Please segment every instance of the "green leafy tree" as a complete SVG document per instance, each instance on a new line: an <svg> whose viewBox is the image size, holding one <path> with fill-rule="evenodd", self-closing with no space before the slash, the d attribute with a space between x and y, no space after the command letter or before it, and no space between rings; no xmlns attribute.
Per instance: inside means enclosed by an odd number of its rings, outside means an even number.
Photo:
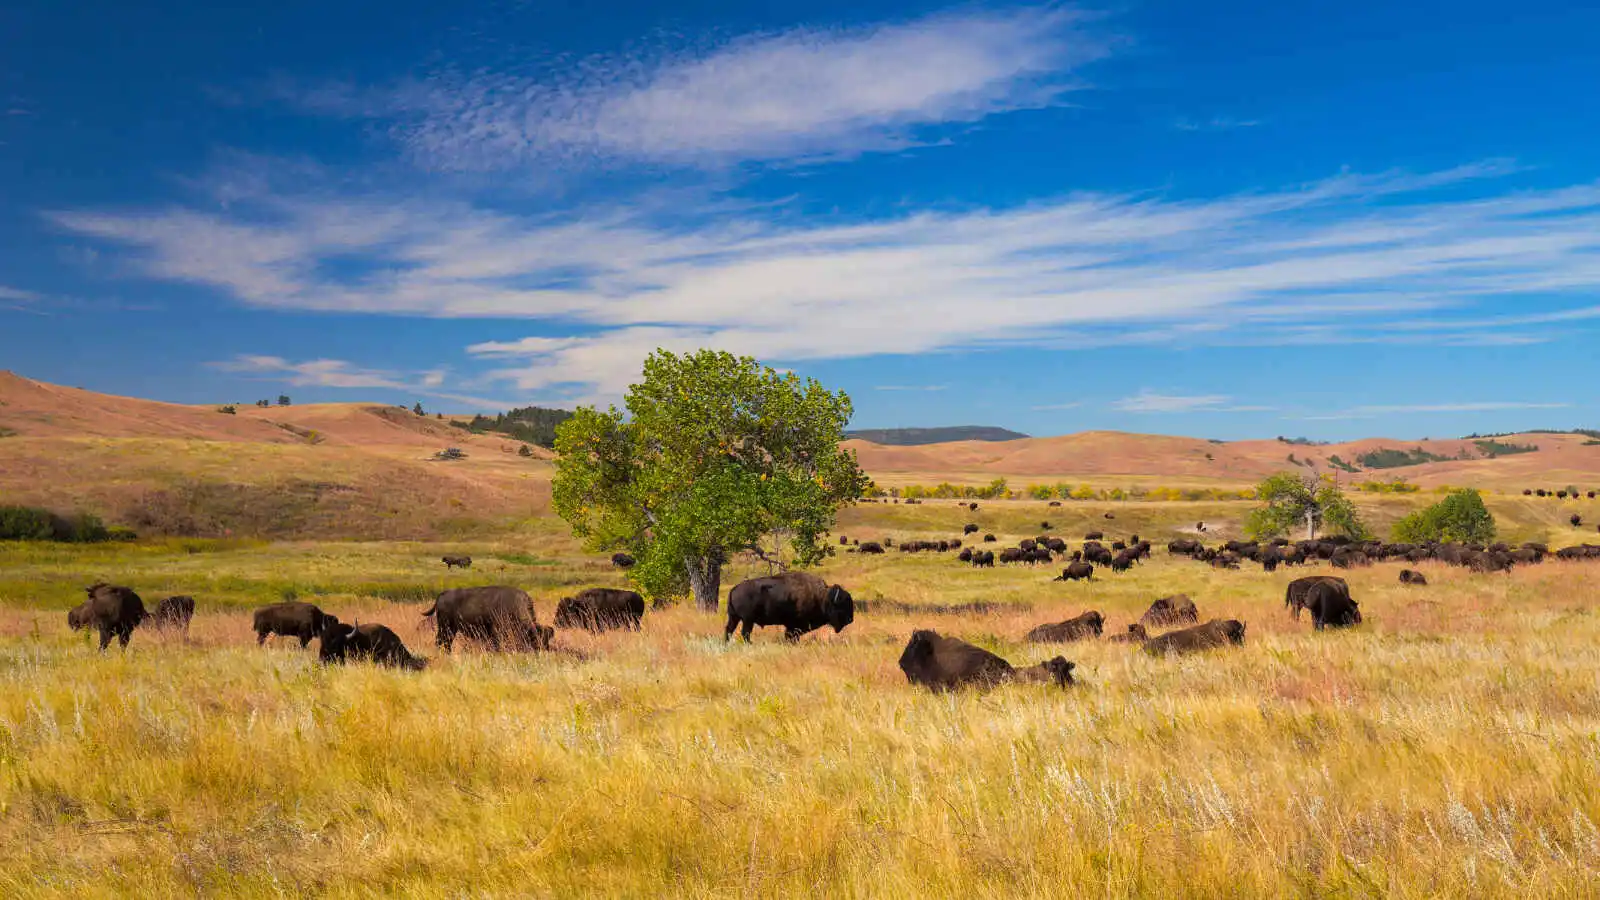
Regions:
<svg viewBox="0 0 1600 900"><path fill-rule="evenodd" d="M707 350L681 356L659 349L644 362L643 379L625 395L626 412L582 407L556 430L557 470L553 487L553 506L592 551L626 550L638 561L628 574L647 594L660 597L692 593L701 610L716 610L722 569L732 553L749 552L776 565L810 566L823 560L827 549L819 538L832 526L838 509L862 496L871 485L852 453L838 446L853 408L844 392L832 393L814 380L778 373L750 358Z"/></svg>
<svg viewBox="0 0 1600 900"><path fill-rule="evenodd" d="M1248 516L1245 530L1253 539L1264 539L1288 535L1293 529L1304 527L1307 538L1314 538L1319 529L1346 535L1354 539L1366 539L1371 536L1353 504L1342 492L1331 476L1302 477L1289 473L1278 473L1262 481L1256 488L1256 497L1262 504Z"/></svg>
<svg viewBox="0 0 1600 900"><path fill-rule="evenodd" d="M1028 486L1027 490L1028 494L1032 499L1039 500L1048 500L1053 499L1056 495L1056 490L1054 486L1045 484L1033 484Z"/></svg>
<svg viewBox="0 0 1600 900"><path fill-rule="evenodd" d="M1496 526L1478 491L1473 489L1461 489L1452 492L1438 503L1404 517L1393 527L1394 540L1405 542L1441 541L1490 543L1496 535Z"/></svg>
<svg viewBox="0 0 1600 900"><path fill-rule="evenodd" d="M282 406L287 406L291 405L291 398L287 395L280 395L277 399L277 405ZM266 405L264 402L262 405Z"/></svg>
<svg viewBox="0 0 1600 900"><path fill-rule="evenodd" d="M1005 478L996 478L987 486L977 491L977 497L987 499L1006 499L1009 495L1008 484Z"/></svg>
<svg viewBox="0 0 1600 900"><path fill-rule="evenodd" d="M418 400L412 409L413 413L418 416L424 416L425 414L422 404Z"/></svg>

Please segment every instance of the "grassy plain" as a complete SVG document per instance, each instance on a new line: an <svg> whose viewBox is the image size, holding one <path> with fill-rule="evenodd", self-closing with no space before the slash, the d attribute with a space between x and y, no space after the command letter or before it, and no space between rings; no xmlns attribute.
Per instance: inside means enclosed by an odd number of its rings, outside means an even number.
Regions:
<svg viewBox="0 0 1600 900"><path fill-rule="evenodd" d="M179 896L806 896L849 897L1600 896L1600 565L1552 563L1493 578L1426 564L1429 588L1401 588L1393 564L1348 574L1367 624L1351 632L1318 634L1283 611L1283 586L1299 573L1220 572L1158 552L1153 563L1087 584L1052 584L1049 568L972 571L945 555L835 556L823 571L869 605L848 630L785 646L770 629L749 646L723 644L719 620L682 607L649 612L641 634L558 633L558 653L504 657L468 649L440 659L417 613L445 585L508 582L528 587L546 621L565 587L623 582L549 520L534 520L518 538L452 544L175 541L100 547L0 545L0 895L8 897ZM919 506L869 504L845 513L838 531L863 539L954 536L967 520L1014 541L1048 518L1063 537L1093 528L1165 541L1202 518L1227 537L1249 504L981 504L977 514L932 502ZM1098 608L1118 632L1159 595L1191 595L1205 617L1238 617L1250 626L1243 649L1167 661L1109 642L1033 647L1019 642L1029 626ZM386 623L433 662L424 673L322 666L292 643L255 647L248 609L294 595L346 617ZM921 626L967 638L1024 664L1062 652L1077 663L1080 684L1064 692L1031 686L939 697L908 687L895 664L908 632ZM138 632L129 651L99 655L63 621L85 584L106 577L133 586L149 599L191 592L201 607L188 639ZM1586 536L1564 525L1566 506L1491 497L1507 535L1574 543ZM1002 603L991 615L891 612L884 599L910 604ZM1371 519L1389 522L1427 498L1362 498ZM476 557L473 570L445 574L437 556L462 550Z"/></svg>

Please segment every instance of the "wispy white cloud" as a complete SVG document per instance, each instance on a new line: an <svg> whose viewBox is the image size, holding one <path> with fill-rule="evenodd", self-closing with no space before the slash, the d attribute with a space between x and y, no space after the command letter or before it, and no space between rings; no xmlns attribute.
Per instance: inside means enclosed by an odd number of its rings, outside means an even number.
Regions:
<svg viewBox="0 0 1600 900"><path fill-rule="evenodd" d="M555 162L620 160L695 166L819 157L834 158L919 144L928 126L974 122L996 113L1055 105L1075 87L1066 73L1111 52L1109 41L1084 33L1085 16L1061 7L1038 7L935 15L911 21L850 29L799 29L739 37L698 52L668 54L660 58L595 57L540 75L500 71L448 72L381 90L348 85L277 82L268 93L312 112L391 121L391 131L419 163L440 169L489 170Z"/></svg>
<svg viewBox="0 0 1600 900"><path fill-rule="evenodd" d="M211 368L227 372L271 376L293 386L361 390L392 390L462 403L480 410L502 410L517 405L506 400L480 397L441 391L447 379L447 370L438 369L412 374L363 367L345 360L324 359L293 361L278 356L243 354L229 360L210 363Z"/></svg>
<svg viewBox="0 0 1600 900"><path fill-rule="evenodd" d="M1223 131L1254 127L1260 124L1258 120L1248 119L1241 119L1224 116L1214 116L1208 119L1198 120L1186 117L1182 117L1174 121L1173 126L1176 130L1187 131Z"/></svg>
<svg viewBox="0 0 1600 900"><path fill-rule="evenodd" d="M1240 412L1268 411L1271 407L1252 405L1240 405L1232 403L1232 398L1225 395L1187 395L1163 394L1143 388L1138 394L1115 401L1111 404L1112 408L1123 412L1146 413Z"/></svg>
<svg viewBox="0 0 1600 900"><path fill-rule="evenodd" d="M1065 348L1119 344L1526 343L1546 339L1560 323L1589 317L1591 305L1549 311L1600 290L1600 185L1496 194L1493 180L1511 167L1483 164L1426 174L1345 175L1297 187L1203 200L1084 194L1014 208L924 212L844 223L794 225L778 210L679 209L668 219L652 208L614 206L565 215L519 216L460 203L306 189L273 182L232 184L226 213L180 208L134 211L63 210L50 215L59 227L128 252L119 261L150 277L208 285L255 307L420 316L528 319L539 337L505 336L468 347L473 356L499 367L490 375L545 397L617 396L652 349L725 349L779 362L1027 345ZM1451 323L1452 307L1494 307L1516 309L1515 317L1480 316ZM1528 311L1533 294L1545 308Z"/></svg>
<svg viewBox="0 0 1600 900"><path fill-rule="evenodd" d="M1074 409L1082 406L1082 402L1070 402L1064 403L1034 406L1030 408L1033 411L1056 411Z"/></svg>
<svg viewBox="0 0 1600 900"><path fill-rule="evenodd" d="M874 387L874 390L880 391L901 392L937 392L946 390L948 385L881 385Z"/></svg>
<svg viewBox="0 0 1600 900"><path fill-rule="evenodd" d="M1360 406L1331 413L1291 417L1311 421L1324 421L1372 418L1388 415L1399 415L1517 410L1552 409L1570 408L1571 404L1562 402L1489 401L1423 404L1375 405Z"/></svg>

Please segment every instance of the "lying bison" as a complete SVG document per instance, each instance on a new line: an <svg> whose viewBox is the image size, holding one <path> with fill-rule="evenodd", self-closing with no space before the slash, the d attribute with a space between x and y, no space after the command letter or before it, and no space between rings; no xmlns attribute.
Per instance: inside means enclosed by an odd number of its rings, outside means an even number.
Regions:
<svg viewBox="0 0 1600 900"><path fill-rule="evenodd" d="M1139 621L1146 626L1162 626L1198 622L1198 609L1188 595L1180 594L1155 600Z"/></svg>
<svg viewBox="0 0 1600 900"><path fill-rule="evenodd" d="M1147 640L1142 648L1153 655L1180 655L1230 645L1243 645L1246 628L1245 624L1236 620L1212 620L1206 623L1175 631Z"/></svg>
<svg viewBox="0 0 1600 900"><path fill-rule="evenodd" d="M1128 624L1126 632L1114 635L1107 639L1111 642L1126 643L1142 643L1148 639L1148 633L1144 625L1137 623Z"/></svg>
<svg viewBox="0 0 1600 900"><path fill-rule="evenodd" d="M256 610L253 617L253 627L258 637L258 645L264 645L269 635L297 637L302 648L306 647L312 639L319 637L328 626L339 622L336 617L325 613L313 604L295 601L288 601L267 606Z"/></svg>
<svg viewBox="0 0 1600 900"><path fill-rule="evenodd" d="M1034 628L1027 633L1024 640L1028 642L1045 643L1059 643L1098 638L1103 632L1104 617L1097 611L1089 611L1075 618L1060 622L1041 625Z"/></svg>
<svg viewBox="0 0 1600 900"><path fill-rule="evenodd" d="M427 661L412 655L395 632L381 624L351 625L333 622L321 634L319 660L324 663L345 663L348 658L370 661L380 665L421 671L426 667Z"/></svg>
<svg viewBox="0 0 1600 900"><path fill-rule="evenodd" d="M978 533L981 529L976 523L968 523L963 528L963 535Z"/></svg>
<svg viewBox="0 0 1600 900"><path fill-rule="evenodd" d="M472 564L472 557L463 555L457 556L451 556L447 555L442 557L442 562L446 565L447 569L459 568L470 568Z"/></svg>
<svg viewBox="0 0 1600 900"><path fill-rule="evenodd" d="M1062 687L1073 682L1072 674L1075 664L1059 656L1035 666L1019 670L997 655L959 639L944 637L931 630L918 630L913 633L899 660L899 666L909 682L937 691L947 691L966 686L988 687L1007 681L1054 683Z"/></svg>
<svg viewBox="0 0 1600 900"><path fill-rule="evenodd" d="M423 617L434 617L436 624L436 644L448 653L452 650L455 637L460 634L485 642L498 652L505 644L515 649L548 650L553 629L538 624L532 600L526 592L509 585L450 589L440 594L432 607L422 613Z"/></svg>
<svg viewBox="0 0 1600 900"><path fill-rule="evenodd" d="M643 597L635 591L609 588L590 588L572 597L563 598L559 603L555 615L555 626L562 628L578 628L597 633L612 629L639 630L645 606Z"/></svg>
<svg viewBox="0 0 1600 900"><path fill-rule="evenodd" d="M1414 570L1406 569L1402 569L1399 574L1399 579L1400 583L1409 585L1426 586L1428 582L1422 573Z"/></svg>
<svg viewBox="0 0 1600 900"><path fill-rule="evenodd" d="M1058 581L1091 580L1094 572L1094 566L1088 562L1078 561L1070 564L1064 569L1061 575L1053 580Z"/></svg>
<svg viewBox="0 0 1600 900"><path fill-rule="evenodd" d="M885 551L883 546L876 542L869 541L859 545L859 552L865 554L883 554Z"/></svg>
<svg viewBox="0 0 1600 900"><path fill-rule="evenodd" d="M839 633L854 620L854 602L849 592L839 585L828 585L817 576L802 572L788 572L750 579L736 585L730 592L727 604L728 617L725 629L725 642L742 623L741 638L748 643L754 626L776 625L783 626L785 641L796 641L803 635L826 625Z"/></svg>
<svg viewBox="0 0 1600 900"><path fill-rule="evenodd" d="M1285 607L1291 610L1293 618L1298 619L1301 610L1308 607L1310 594L1313 588L1322 584L1332 585L1334 590L1341 591L1348 597L1348 584L1343 578L1332 576L1309 576L1292 581L1288 586L1286 592Z"/></svg>
<svg viewBox="0 0 1600 900"><path fill-rule="evenodd" d="M186 634L195 611L195 602L192 596L181 595L169 597L160 601L152 618L152 626L159 630L175 629Z"/></svg>
<svg viewBox="0 0 1600 900"><path fill-rule="evenodd" d="M93 628L99 631L100 638L99 648L103 653L113 637L117 638L121 647L126 648L135 629L149 616L139 596L129 588L101 583L86 588L87 600L68 614L68 624L74 630Z"/></svg>

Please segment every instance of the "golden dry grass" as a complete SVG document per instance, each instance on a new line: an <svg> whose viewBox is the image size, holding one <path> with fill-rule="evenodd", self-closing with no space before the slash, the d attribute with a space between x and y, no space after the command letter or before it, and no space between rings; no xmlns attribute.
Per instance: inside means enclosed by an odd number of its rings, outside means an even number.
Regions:
<svg viewBox="0 0 1600 900"><path fill-rule="evenodd" d="M723 644L720 620L680 607L648 614L642 634L561 634L551 655L435 654L414 602L446 584L509 582L529 587L545 620L567 586L620 583L619 576L545 520L517 542L450 545L172 542L128 547L0 547L0 896L174 896L1152 896L1593 896L1600 892L1600 619L1594 611L1600 567L1552 563L1500 578L1424 565L1431 587L1402 590L1392 564L1348 575L1368 622L1357 631L1316 633L1283 611L1283 586L1297 573L1219 572L1165 555L1127 575L1058 585L1042 567L976 572L940 555L836 556L824 571L863 599L921 603L1004 602L1006 611L988 616L862 613L848 630L785 646L769 628L750 646ZM1188 592L1206 616L1247 620L1246 647L1182 659L1157 659L1117 644L1021 645L1029 626L1098 608L1119 631L1159 595ZM293 593L350 619L385 622L433 662L423 674L322 666L292 643L255 648L247 610ZM1028 685L939 697L908 687L894 663L915 627L965 637L1023 664L1065 652L1083 683L1065 692ZM94 578L117 578L152 598L187 591L201 604L189 639L138 632L130 651L101 654L65 628L63 612ZM966 513L927 504L851 510L841 532L946 537ZM1061 523L1164 539L1192 513L1124 503L1109 523L1085 505ZM1030 535L1043 503L980 506L997 533ZM475 569L445 574L437 556L471 551ZM1543 522L1504 522L1532 533Z"/></svg>

